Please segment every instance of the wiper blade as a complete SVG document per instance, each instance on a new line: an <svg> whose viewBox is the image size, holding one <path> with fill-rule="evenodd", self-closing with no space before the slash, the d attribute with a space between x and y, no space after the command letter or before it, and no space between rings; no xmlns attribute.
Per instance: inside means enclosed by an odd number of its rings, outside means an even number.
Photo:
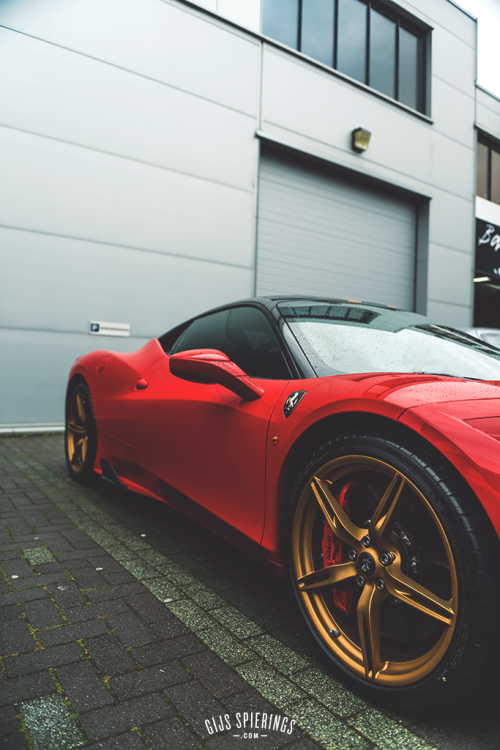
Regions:
<svg viewBox="0 0 500 750"><path fill-rule="evenodd" d="M437 372L419 371L415 371L411 374L421 374L438 376L455 378L456 379L477 380L481 380L481 379L468 376L464 375L457 375L446 373Z"/></svg>

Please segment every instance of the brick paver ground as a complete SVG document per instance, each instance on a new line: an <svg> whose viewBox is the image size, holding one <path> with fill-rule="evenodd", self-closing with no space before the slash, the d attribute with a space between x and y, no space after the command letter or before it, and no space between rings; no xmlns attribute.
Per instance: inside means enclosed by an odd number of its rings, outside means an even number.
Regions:
<svg viewBox="0 0 500 750"><path fill-rule="evenodd" d="M85 488L70 482L65 468L62 435L3 438L0 442L0 573L0 747L7 749L64 750L80 747L126 750L234 750L314 750L357 750L384 749L496 750L500 745L498 710L500 691L496 685L445 712L427 716L391 714L363 701L334 680L319 659L296 612L287 585L234 548L161 503L98 483ZM249 724L259 713L259 727Z"/></svg>

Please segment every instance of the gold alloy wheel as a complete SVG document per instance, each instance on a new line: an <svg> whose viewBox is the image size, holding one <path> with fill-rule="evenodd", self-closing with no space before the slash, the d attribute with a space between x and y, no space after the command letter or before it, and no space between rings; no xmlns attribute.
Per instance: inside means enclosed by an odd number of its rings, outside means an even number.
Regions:
<svg viewBox="0 0 500 750"><path fill-rule="evenodd" d="M88 413L88 405L82 393L77 391L73 396L69 405L68 411L66 437L68 458L71 468L75 473L79 473L84 467L88 449L89 436L90 416Z"/></svg>
<svg viewBox="0 0 500 750"><path fill-rule="evenodd" d="M393 466L375 458L352 454L334 459L323 465L307 483L298 501L292 528L292 563L300 597L311 624L326 647L345 668L375 685L396 687L413 683L428 675L439 663L448 649L456 624L458 593L456 568L446 534L433 508L416 486ZM323 567L321 540L325 523L330 528L342 551L340 563ZM352 591L352 609L350 614L337 606L332 593L333 586ZM336 499L349 483L356 484L347 514Z"/></svg>

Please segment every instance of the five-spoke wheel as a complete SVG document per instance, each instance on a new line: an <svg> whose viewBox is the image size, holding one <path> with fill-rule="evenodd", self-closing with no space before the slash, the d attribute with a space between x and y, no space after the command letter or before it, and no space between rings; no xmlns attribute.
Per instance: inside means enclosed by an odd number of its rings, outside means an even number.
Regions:
<svg viewBox="0 0 500 750"><path fill-rule="evenodd" d="M432 703L461 660L465 662L472 623L466 623L466 610L473 597L464 584L474 556L463 557L465 525L459 512L454 512L452 494L448 492L436 469L402 446L375 435L353 434L324 445L307 464L295 488L289 510L289 575L302 612L317 641L333 663L351 680L377 700L404 705L411 700L413 707Z"/></svg>
<svg viewBox="0 0 500 750"><path fill-rule="evenodd" d="M92 475L97 446L95 423L91 395L85 383L79 383L72 391L68 398L66 414L65 449L67 467L72 478L81 482L87 481Z"/></svg>

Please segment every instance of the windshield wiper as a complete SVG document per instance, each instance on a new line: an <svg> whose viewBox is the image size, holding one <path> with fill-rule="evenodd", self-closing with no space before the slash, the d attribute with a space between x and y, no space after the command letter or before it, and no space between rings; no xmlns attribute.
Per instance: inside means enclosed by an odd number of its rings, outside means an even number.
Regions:
<svg viewBox="0 0 500 750"><path fill-rule="evenodd" d="M415 371L411 374L422 374L438 376L449 377L458 379L477 380L481 380L483 379L475 378L464 375L455 375L447 373L437 372L419 371Z"/></svg>

